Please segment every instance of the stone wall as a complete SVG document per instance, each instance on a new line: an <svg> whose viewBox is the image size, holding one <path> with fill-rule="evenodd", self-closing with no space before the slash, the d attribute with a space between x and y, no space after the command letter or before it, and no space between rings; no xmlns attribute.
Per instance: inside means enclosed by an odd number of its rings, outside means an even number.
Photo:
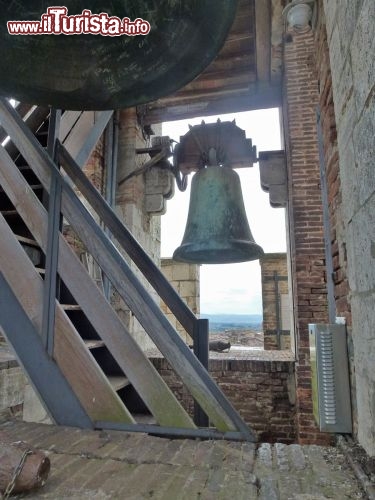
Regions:
<svg viewBox="0 0 375 500"><path fill-rule="evenodd" d="M136 149L151 146L151 140L145 136L138 122L138 117L135 107L120 112L118 119L119 138L118 149L117 187L115 205L114 210L143 248L159 267L160 263L160 232L161 224L159 215L155 215L156 208L151 215L147 207L147 193L157 192L157 196L153 195L152 200L155 206L155 198L161 198L161 205L164 201L164 196L173 191L174 181L167 175L152 175L147 184L145 174L137 175L123 182L124 178L140 167L149 159L148 155L136 155ZM145 349L154 347L152 342L132 313L116 291L112 289L111 302L123 322L141 346ZM84 172L97 189L104 195L105 170L105 134L97 145L84 168ZM102 278L100 269L90 255L85 255L85 250L79 238L67 224L64 228L64 234L79 256L85 256L85 263L95 281L102 287ZM159 303L159 299L156 294L128 256L124 252L124 256L131 268L151 294L155 301Z"/></svg>
<svg viewBox="0 0 375 500"><path fill-rule="evenodd" d="M352 312L352 337L353 341L356 385L356 405L358 409L358 440L370 455L375 455L375 372L374 368L375 350L375 316L374 312L375 296L375 177L374 148L375 126L375 22L375 2L371 0L325 0L324 4L333 88L333 95L337 132L342 199L342 239L346 244L345 248L350 291L349 295Z"/></svg>
<svg viewBox="0 0 375 500"><path fill-rule="evenodd" d="M220 355L223 359L209 359L209 371L211 375L246 422L256 433L259 441L291 443L295 441L294 371L294 361L281 361L238 359L229 356ZM193 400L183 385L164 358L152 358L153 363L167 383L190 414L193 415Z"/></svg>
<svg viewBox="0 0 375 500"><path fill-rule="evenodd" d="M262 289L263 319L264 345L264 350L291 349L290 334L290 321L291 313L289 299L288 272L287 267L287 257L285 253L270 253L263 256L260 260L261 271Z"/></svg>
<svg viewBox="0 0 375 500"><path fill-rule="evenodd" d="M104 196L105 162L104 158L105 152L105 145L104 140L102 137L95 147L89 159L83 169L83 171L99 192ZM82 257L86 250L78 235L74 231L72 227L67 220L64 219L63 232L64 236L79 258L83 260ZM84 197L79 195L79 190L75 188L76 193L87 207L95 219L98 221L98 217L87 202ZM88 257L92 262L92 258Z"/></svg>
<svg viewBox="0 0 375 500"><path fill-rule="evenodd" d="M288 185L289 197L288 208L289 230L289 246L291 254L291 263L296 344L296 406L298 439L300 443L328 443L331 437L320 433L314 420L312 407L311 372L310 365L308 328L308 323L328 323L328 317L323 219L319 159L317 138L316 115L318 100L318 86L314 53L314 36L312 30L301 33L288 32L285 36L284 59L285 68L284 77L284 126L288 165Z"/></svg>
<svg viewBox="0 0 375 500"><path fill-rule="evenodd" d="M321 1L319 7L320 17L315 31L317 74L318 79L320 120L322 135L325 173L327 182L329 218L329 225L333 270L333 281L336 316L345 317L347 325L351 325L351 311L348 296L349 287L347 276L347 260L346 243L344 239L341 213L342 209L342 197L341 180L339 170L339 154L337 142L337 130L335 116L335 108L333 99L332 78L330 66L325 19Z"/></svg>
<svg viewBox="0 0 375 500"><path fill-rule="evenodd" d="M123 182L121 181L129 174L143 165L145 161L149 159L149 155L136 155L136 149L150 145L145 138L139 125L135 107L120 112L119 124L118 173L118 188L116 194L116 210L117 214L155 263L160 267L160 250L161 228L160 216L148 214L145 207L145 183L143 175L137 175ZM117 293L113 293L112 302L123 321L143 349L152 348L153 344L127 306L119 297ZM156 302L160 302L156 294L133 263L127 259L132 269L149 291Z"/></svg>
<svg viewBox="0 0 375 500"><path fill-rule="evenodd" d="M353 426L356 433L357 427L357 416L355 387L356 383L353 348L351 306L349 298L349 286L347 272L347 254L343 220L343 203L339 162L340 155L337 140L337 129L335 113L335 105L333 97L332 75L327 37L326 22L323 7L323 0L319 1L319 17L315 31L316 51L319 91L319 105L323 161L326 175L329 218L328 225L331 249L332 263L332 276L327 275L327 279L332 279L334 307L335 317L344 317L347 325L348 339L348 348L350 367L352 398ZM335 321L334 317L329 320Z"/></svg>
<svg viewBox="0 0 375 500"><path fill-rule="evenodd" d="M3 412L6 415L10 413L17 415L22 414L22 410L24 401L24 391L27 381L22 369L19 366L13 355L9 353L9 348L7 348L5 344L0 343L0 417Z"/></svg>
<svg viewBox="0 0 375 500"><path fill-rule="evenodd" d="M163 258L161 261L161 270L170 283L176 290L180 296L187 304L194 314L200 314L200 265L177 262L171 259ZM193 341L182 326L176 319L167 306L163 302L162 309L168 319L188 345L191 345Z"/></svg>

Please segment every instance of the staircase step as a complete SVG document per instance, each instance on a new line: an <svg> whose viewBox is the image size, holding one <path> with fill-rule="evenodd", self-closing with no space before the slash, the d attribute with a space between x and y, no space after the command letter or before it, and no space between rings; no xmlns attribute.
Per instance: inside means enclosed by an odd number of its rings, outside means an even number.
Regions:
<svg viewBox="0 0 375 500"><path fill-rule="evenodd" d="M18 215L18 214L17 210L1 210L1 214L6 218L7 217L13 217Z"/></svg>
<svg viewBox="0 0 375 500"><path fill-rule="evenodd" d="M66 311L81 311L81 306L80 306L76 304L61 304L61 307Z"/></svg>
<svg viewBox="0 0 375 500"><path fill-rule="evenodd" d="M23 166L18 166L19 171L21 172L23 176L27 181L30 185L40 184L39 180L32 169L27 165L21 165Z"/></svg>
<svg viewBox="0 0 375 500"><path fill-rule="evenodd" d="M27 239L23 242L27 244L34 241L33 235L32 235L19 213L14 209L9 209L5 210L0 210L0 212L3 216L17 238L21 237Z"/></svg>
<svg viewBox="0 0 375 500"><path fill-rule="evenodd" d="M107 377L112 386L115 391L118 391L123 388L131 384L125 376L109 376Z"/></svg>
<svg viewBox="0 0 375 500"><path fill-rule="evenodd" d="M133 414L133 417L138 424L149 425L157 425L157 421L156 420L152 414Z"/></svg>
<svg viewBox="0 0 375 500"><path fill-rule="evenodd" d="M19 242L30 246L34 246L38 248L39 248L39 246L38 242L32 239L24 237L25 236L15 235L17 239Z"/></svg>
<svg viewBox="0 0 375 500"><path fill-rule="evenodd" d="M43 189L43 185L41 184L33 184L29 186L32 190L36 191L37 190ZM0 192L5 192L3 188L0 187Z"/></svg>
<svg viewBox="0 0 375 500"><path fill-rule="evenodd" d="M91 350L92 349L103 347L105 346L105 345L104 341L100 340L89 340L85 339L84 342L87 348Z"/></svg>

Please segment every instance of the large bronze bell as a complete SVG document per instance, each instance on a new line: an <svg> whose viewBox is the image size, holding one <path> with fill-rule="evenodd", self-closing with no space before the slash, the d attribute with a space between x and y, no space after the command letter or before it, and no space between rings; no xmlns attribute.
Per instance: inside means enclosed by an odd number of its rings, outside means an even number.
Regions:
<svg viewBox="0 0 375 500"><path fill-rule="evenodd" d="M188 219L182 243L174 252L173 259L179 261L202 264L211 264L232 263L248 261L259 259L263 254L262 248L256 244L251 233L247 219L243 200L239 176L235 171L228 167L209 166L198 171L194 176L192 181Z"/></svg>
<svg viewBox="0 0 375 500"><path fill-rule="evenodd" d="M0 95L35 104L52 106L61 109L94 110L123 108L151 101L173 93L194 79L214 58L223 44L233 21L238 0L65 0L61 3L38 0L0 1ZM133 23L137 18L150 22L151 30L148 35L128 36L103 36L99 34L54 34L12 35L8 33L7 21L40 21L48 6L57 4L67 7L67 16L79 15L90 10L94 14L106 13L111 18L115 16L122 20L127 17ZM48 27L48 19L44 18L45 26Z"/></svg>

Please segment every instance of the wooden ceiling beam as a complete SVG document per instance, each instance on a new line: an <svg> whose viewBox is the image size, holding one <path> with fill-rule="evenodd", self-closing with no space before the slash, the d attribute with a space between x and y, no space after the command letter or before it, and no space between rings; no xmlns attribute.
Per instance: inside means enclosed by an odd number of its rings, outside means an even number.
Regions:
<svg viewBox="0 0 375 500"><path fill-rule="evenodd" d="M231 31L229 33L225 43L227 43L233 40L251 37L254 32L254 20L251 15L250 11L246 13L245 12L238 16L232 27Z"/></svg>
<svg viewBox="0 0 375 500"><path fill-rule="evenodd" d="M203 78L207 75L219 72L227 72L227 75L232 73L231 72L237 69L244 68L245 72L249 70L254 73L256 72L255 61L254 55L249 53L243 55L237 59L231 57L227 59L220 59L215 61L215 66L209 66L198 78Z"/></svg>
<svg viewBox="0 0 375 500"><path fill-rule="evenodd" d="M255 0L255 15L256 53L257 79L261 82L270 82L271 51L271 21L272 15L271 0Z"/></svg>
<svg viewBox="0 0 375 500"><path fill-rule="evenodd" d="M160 106L152 108L153 104L144 106L144 124L148 125L197 117L201 117L261 109L267 109L277 107L281 107L282 101L281 87L267 84L254 84L245 91L222 95L217 98L208 96L200 98L183 101L172 102L168 104L163 102L163 107Z"/></svg>
<svg viewBox="0 0 375 500"><path fill-rule="evenodd" d="M185 89L189 89L194 88L196 83L220 82L224 85L234 79L241 78L249 82L256 81L256 75L255 68L254 64L241 65L237 64L226 68L222 70L214 71L208 71L201 74L199 78L195 80L186 86Z"/></svg>
<svg viewBox="0 0 375 500"><path fill-rule="evenodd" d="M244 92L248 91L250 86L248 81L238 84L226 84L219 87L208 88L203 86L203 88L196 88L189 90L185 90L186 86L183 91L174 96L163 98L163 104L171 105L171 103L180 104L187 100L192 102L200 99L209 98L219 98L223 95L230 94L228 93Z"/></svg>
<svg viewBox="0 0 375 500"><path fill-rule="evenodd" d="M143 107L146 111L145 124L151 124L188 118L196 116L205 116L256 109L261 109L281 106L280 79L275 77L274 82L270 83L272 63L277 68L273 62L274 58L271 43L273 28L272 12L276 2L285 0L239 0L237 16L225 44L213 62L198 77L172 96L168 96Z"/></svg>

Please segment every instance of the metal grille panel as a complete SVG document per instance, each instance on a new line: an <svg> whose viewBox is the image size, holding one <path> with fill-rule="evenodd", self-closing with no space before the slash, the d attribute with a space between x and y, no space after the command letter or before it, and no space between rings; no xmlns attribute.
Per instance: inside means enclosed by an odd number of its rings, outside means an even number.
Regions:
<svg viewBox="0 0 375 500"><path fill-rule="evenodd" d="M314 415L321 431L337 433L351 433L352 429L349 376L345 325L330 324L332 325L312 324L309 327L310 353L311 362Z"/></svg>

